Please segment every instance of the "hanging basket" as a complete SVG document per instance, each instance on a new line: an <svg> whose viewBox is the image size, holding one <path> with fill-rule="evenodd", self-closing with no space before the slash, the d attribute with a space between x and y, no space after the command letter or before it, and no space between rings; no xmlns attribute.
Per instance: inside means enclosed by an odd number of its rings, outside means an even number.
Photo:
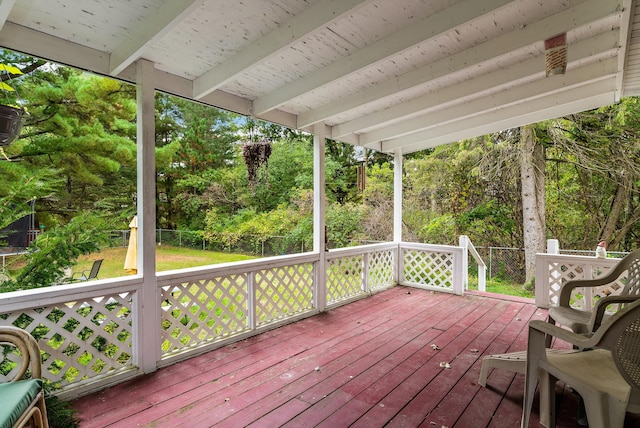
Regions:
<svg viewBox="0 0 640 428"><path fill-rule="evenodd" d="M22 125L22 121L23 109L5 105L0 105L0 146L10 145L19 135Z"/></svg>
<svg viewBox="0 0 640 428"><path fill-rule="evenodd" d="M257 183L258 169L263 165L268 172L268 161L272 151L271 142L262 140L264 141L254 142L248 141L243 144L243 156L247 166L248 176L248 183L250 188L255 188Z"/></svg>

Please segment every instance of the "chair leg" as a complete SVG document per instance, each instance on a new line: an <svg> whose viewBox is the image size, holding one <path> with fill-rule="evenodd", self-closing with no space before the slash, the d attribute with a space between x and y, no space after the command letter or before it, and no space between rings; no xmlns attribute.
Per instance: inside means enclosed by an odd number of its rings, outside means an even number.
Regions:
<svg viewBox="0 0 640 428"><path fill-rule="evenodd" d="M483 387L486 387L486 382L488 374L489 366L489 364L488 364L483 360L481 367L481 370L478 383L480 385Z"/></svg>
<svg viewBox="0 0 640 428"><path fill-rule="evenodd" d="M42 418L40 427L45 428L49 428L46 406L44 395L45 394L41 393L41 397L38 401L37 407L39 408L41 418Z"/></svg>
<svg viewBox="0 0 640 428"><path fill-rule="evenodd" d="M525 380L525 386L523 408L523 412L521 424L521 428L528 428L531 413L533 404L533 400L537 383L537 376L535 375L537 372L537 368L533 368L528 362Z"/></svg>
<svg viewBox="0 0 640 428"><path fill-rule="evenodd" d="M540 370L538 375L539 377L539 388L540 410L539 414L540 418L539 423L548 428L555 428L556 424L556 406L555 387L557 379L546 371Z"/></svg>
<svg viewBox="0 0 640 428"><path fill-rule="evenodd" d="M589 427L595 428L599 427L614 428L623 428L624 424L624 420L626 415L627 403L621 402L613 397L605 394L592 394L585 396L583 394Z"/></svg>

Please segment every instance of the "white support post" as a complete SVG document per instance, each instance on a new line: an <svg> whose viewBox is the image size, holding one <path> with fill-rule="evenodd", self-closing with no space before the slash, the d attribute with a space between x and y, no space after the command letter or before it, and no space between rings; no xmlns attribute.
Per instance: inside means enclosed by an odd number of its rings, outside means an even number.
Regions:
<svg viewBox="0 0 640 428"><path fill-rule="evenodd" d="M403 202L402 184L403 158L401 149L397 149L394 154L394 227L393 234L394 238L394 242L398 243L402 242L402 200Z"/></svg>
<svg viewBox="0 0 640 428"><path fill-rule="evenodd" d="M403 186L402 182L403 162L402 149L397 149L394 153L394 193L393 224L393 235L394 243L397 244L395 266L395 276L394 280L396 284L400 284L404 278L402 271L403 267L403 254L401 249L402 237L402 207L403 195L402 190Z"/></svg>
<svg viewBox="0 0 640 428"><path fill-rule="evenodd" d="M136 65L137 95L137 200L138 222L138 272L143 278L142 293L138 296L137 341L134 353L138 358L138 364L145 373L155 371L160 354L160 307L157 289L155 254L155 230L156 226L155 187L156 172L155 165L155 98L154 64L146 60L139 60Z"/></svg>
<svg viewBox="0 0 640 428"><path fill-rule="evenodd" d="M461 271L462 273L463 289L468 291L468 272L469 240L468 236L464 235L459 235L459 245L462 249L463 252L462 257Z"/></svg>
<svg viewBox="0 0 640 428"><path fill-rule="evenodd" d="M547 253L550 254L560 254L560 250L559 241L556 239L548 239L547 242Z"/></svg>
<svg viewBox="0 0 640 428"><path fill-rule="evenodd" d="M316 308L320 311L324 311L326 304L326 261L325 257L326 245L325 212L325 136L325 126L323 121L314 125L313 131L314 133L314 209L313 213L314 217L314 252L319 254L319 259L316 272L316 293L315 298Z"/></svg>

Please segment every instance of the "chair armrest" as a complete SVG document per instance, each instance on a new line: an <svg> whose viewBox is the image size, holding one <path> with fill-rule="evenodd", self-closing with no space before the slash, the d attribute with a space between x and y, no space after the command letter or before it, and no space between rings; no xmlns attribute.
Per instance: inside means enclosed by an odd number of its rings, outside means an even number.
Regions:
<svg viewBox="0 0 640 428"><path fill-rule="evenodd" d="M69 277L69 282L76 282L85 281L87 277L87 270L83 270L85 271L78 272L74 272L70 278Z"/></svg>
<svg viewBox="0 0 640 428"><path fill-rule="evenodd" d="M593 310L591 319L589 323L589 331L594 332L601 326L604 315L607 307L612 304L632 303L639 299L640 299L640 296L623 295L611 295L600 299L596 303Z"/></svg>
<svg viewBox="0 0 640 428"><path fill-rule="evenodd" d="M546 335L555 337L579 348L588 348L597 344L597 340L590 336L581 335L552 324L542 320L534 320L529 322L529 335L532 336L537 332L539 332Z"/></svg>

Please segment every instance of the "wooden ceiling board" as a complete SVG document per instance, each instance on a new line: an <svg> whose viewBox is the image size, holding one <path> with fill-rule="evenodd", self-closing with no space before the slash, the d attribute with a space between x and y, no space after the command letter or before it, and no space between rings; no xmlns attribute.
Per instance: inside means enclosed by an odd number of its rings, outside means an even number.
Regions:
<svg viewBox="0 0 640 428"><path fill-rule="evenodd" d="M328 133L349 142L389 151L413 151L454 138L535 118L549 117L622 96L640 94L640 8L635 0L321 0L21 0L3 3L0 18L7 17L0 31L0 46L129 81L135 81L135 60L144 59L154 63L157 89L304 130L324 121ZM567 32L567 70L564 76L545 77L543 61L545 39Z"/></svg>

